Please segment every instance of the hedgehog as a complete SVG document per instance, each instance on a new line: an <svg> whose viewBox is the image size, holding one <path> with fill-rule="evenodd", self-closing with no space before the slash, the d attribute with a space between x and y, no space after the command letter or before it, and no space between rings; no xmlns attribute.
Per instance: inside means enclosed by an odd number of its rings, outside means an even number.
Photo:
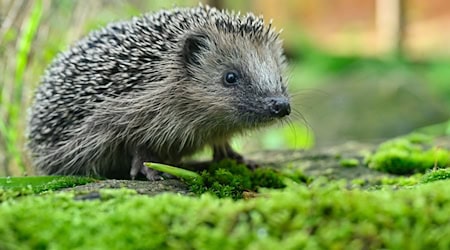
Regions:
<svg viewBox="0 0 450 250"><path fill-rule="evenodd" d="M206 147L211 147L214 161L230 158L244 163L244 158L232 149L230 142L232 137L285 119L290 113L290 100L285 79L286 61L279 32L272 27L271 22L267 26L262 18L250 13L243 15L200 5L192 8L178 8L145 14L127 21L118 21L91 33L76 43L67 51L59 54L46 70L37 89L31 109L28 130L28 146L34 166L42 173L53 175L76 175L126 179L139 177L155 180L161 179L161 174L143 165L143 161L176 165L180 164L184 158Z"/></svg>

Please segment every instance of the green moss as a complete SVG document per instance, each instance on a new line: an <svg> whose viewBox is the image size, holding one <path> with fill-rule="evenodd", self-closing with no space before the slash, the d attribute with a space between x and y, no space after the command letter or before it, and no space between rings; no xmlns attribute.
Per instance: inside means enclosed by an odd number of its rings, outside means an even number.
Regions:
<svg viewBox="0 0 450 250"><path fill-rule="evenodd" d="M357 179L352 179L350 182L351 187L355 188L359 188L364 186L368 184L368 180L361 178L355 178Z"/></svg>
<svg viewBox="0 0 450 250"><path fill-rule="evenodd" d="M417 184L420 183L420 180L422 176L422 174L416 174L409 176L389 177L385 177L380 180L380 184L382 185L399 186L412 186Z"/></svg>
<svg viewBox="0 0 450 250"><path fill-rule="evenodd" d="M300 181L303 179L298 175L293 174L285 175L272 169L266 168L259 168L253 171L243 164L238 164L234 161L230 160L225 160L218 163L214 163L206 170L201 173L201 178L187 180L190 186L192 192L199 194L206 192L210 192L220 197L231 197L235 199L242 198L244 191L251 191L255 192L259 188L272 188L276 189L286 187L282 180L287 177L295 181Z"/></svg>
<svg viewBox="0 0 450 250"><path fill-rule="evenodd" d="M416 132L409 134L403 137L405 139L414 144L424 144L431 143L432 141L432 137L429 135L422 133L414 133Z"/></svg>
<svg viewBox="0 0 450 250"><path fill-rule="evenodd" d="M281 170L281 175L286 178L283 180L287 181L288 179L296 183L303 183L308 184L312 182L313 181L313 177L306 175L297 165L297 167L290 165L286 165L288 166L284 166Z"/></svg>
<svg viewBox="0 0 450 250"><path fill-rule="evenodd" d="M423 174L415 174L410 176L387 176L370 179L372 178L363 179L363 178L352 179L349 183L351 188L356 188L370 190L388 189L389 190L408 187L407 188L420 184Z"/></svg>
<svg viewBox="0 0 450 250"><path fill-rule="evenodd" d="M445 168L447 169L440 169L428 172L422 177L422 181L423 183L434 182L434 181L450 179L450 168Z"/></svg>
<svg viewBox="0 0 450 250"><path fill-rule="evenodd" d="M354 158L347 158L345 159L341 159L339 163L343 167L349 168L356 167L359 165L359 160Z"/></svg>
<svg viewBox="0 0 450 250"><path fill-rule="evenodd" d="M10 199L13 199L18 197L27 195L34 194L33 190L30 188L25 188L21 190L17 190L7 189L0 188L0 203Z"/></svg>
<svg viewBox="0 0 450 250"><path fill-rule="evenodd" d="M91 178L86 177L76 176L28 176L26 177L0 177L0 189L3 194L14 194L14 193L18 195L22 194L39 193L44 191L53 190L81 185L91 182L96 180Z"/></svg>
<svg viewBox="0 0 450 250"><path fill-rule="evenodd" d="M85 177L69 176L32 176L28 177L0 177L0 202L6 200L10 198L53 190L81 185L91 182L95 181L95 179Z"/></svg>
<svg viewBox="0 0 450 250"><path fill-rule="evenodd" d="M208 194L197 197L188 197L175 194L165 194L152 197L136 195L128 190L102 191L100 199L88 200L75 200L72 193L55 193L42 196L29 196L0 203L0 249L271 249L447 249L450 245L450 181L430 183L395 191L378 190L374 191L347 190L344 185L315 180L308 188L304 185L292 185L283 190L266 191L260 197L248 200L219 199Z"/></svg>
<svg viewBox="0 0 450 250"><path fill-rule="evenodd" d="M366 162L370 168L394 174L401 174L399 175L418 173L423 173L432 168L438 167L442 168L450 166L450 154L449 150L437 147L428 148L430 147L427 145L423 145L425 138L421 138L417 135L408 137L395 139L381 144L375 153L366 157Z"/></svg>
<svg viewBox="0 0 450 250"><path fill-rule="evenodd" d="M0 188L18 190L29 187L36 193L48 190L54 190L62 188L71 187L78 185L82 185L96 180L91 178L86 177L72 176L30 176L28 177L0 177Z"/></svg>

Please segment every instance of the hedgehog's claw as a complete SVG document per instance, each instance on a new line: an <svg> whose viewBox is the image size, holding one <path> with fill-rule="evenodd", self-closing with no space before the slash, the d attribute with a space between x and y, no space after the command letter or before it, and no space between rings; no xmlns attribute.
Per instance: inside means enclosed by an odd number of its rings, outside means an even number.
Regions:
<svg viewBox="0 0 450 250"><path fill-rule="evenodd" d="M144 175L149 181L157 181L165 179L161 176L161 173L155 170L149 168L145 166L142 166L140 170L140 173Z"/></svg>
<svg viewBox="0 0 450 250"><path fill-rule="evenodd" d="M153 169L146 167L143 163L147 161L151 163L151 160L146 151L137 149L135 152L132 161L130 172L130 176L133 181L139 173L140 173L146 177L149 181L152 181L163 180L161 173Z"/></svg>
<svg viewBox="0 0 450 250"><path fill-rule="evenodd" d="M149 181L154 181L163 180L163 178L159 172L153 169L149 168L142 164L144 163L142 161L136 164L133 162L130 172L130 176L132 180L135 180L136 176L140 173L146 177Z"/></svg>

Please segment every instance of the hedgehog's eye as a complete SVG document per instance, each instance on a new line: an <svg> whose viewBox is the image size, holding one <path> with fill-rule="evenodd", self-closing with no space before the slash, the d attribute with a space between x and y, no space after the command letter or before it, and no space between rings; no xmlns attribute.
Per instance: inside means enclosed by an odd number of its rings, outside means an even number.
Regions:
<svg viewBox="0 0 450 250"><path fill-rule="evenodd" d="M238 73L235 71L229 71L225 73L224 78L224 82L226 86L232 86L237 84L239 77Z"/></svg>

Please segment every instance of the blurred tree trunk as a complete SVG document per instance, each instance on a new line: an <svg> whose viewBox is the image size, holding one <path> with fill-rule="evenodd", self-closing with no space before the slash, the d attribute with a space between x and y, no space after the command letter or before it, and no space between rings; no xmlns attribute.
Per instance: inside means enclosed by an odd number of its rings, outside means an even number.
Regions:
<svg viewBox="0 0 450 250"><path fill-rule="evenodd" d="M404 52L404 35L406 23L405 18L405 10L406 0L376 0L376 20L379 43L382 51L385 51L401 57Z"/></svg>
<svg viewBox="0 0 450 250"><path fill-rule="evenodd" d="M223 0L210 0L206 3L212 7L214 7L218 9L224 9L225 7L225 1Z"/></svg>

